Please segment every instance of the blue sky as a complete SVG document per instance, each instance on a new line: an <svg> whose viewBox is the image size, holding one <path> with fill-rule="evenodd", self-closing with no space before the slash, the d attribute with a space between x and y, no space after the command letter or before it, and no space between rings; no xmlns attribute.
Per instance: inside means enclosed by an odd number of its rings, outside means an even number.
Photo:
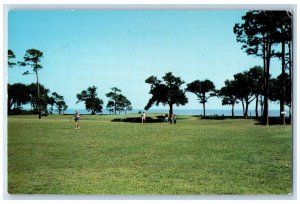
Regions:
<svg viewBox="0 0 300 204"><path fill-rule="evenodd" d="M41 62L43 69L39 72L40 80L51 92L55 91L64 96L69 108L85 108L83 103L76 104L76 95L94 84L98 89L98 95L104 102L105 107L109 99L104 95L109 92L111 87L118 87L127 98L132 102L133 108L139 109L144 107L150 98L149 91L150 87L144 80L153 74L160 78L167 72L171 71L174 75L179 76L187 83L197 80L211 79L218 89L222 87L226 79L232 79L234 74L247 70L256 65L262 65L262 61L259 57L247 56L241 49L241 44L236 42L236 38L233 32L233 25L241 20L246 11L215 10L197 11L178 10L174 11L160 10L117 10L111 11L105 10L93 11L89 10L83 11L49 11L45 11L9 11L8 26L8 48L15 52L17 60L21 60L27 49L34 48L43 51L44 57ZM8 83L15 83L19 82L27 84L32 83L36 80L34 75L23 76L22 73L30 68L16 67L8 70ZM202 108L195 95L188 93L189 103L179 109L187 109ZM227 106L222 107L220 99L211 98L205 106L209 109L231 109ZM280 64L278 59L272 59L271 72L272 76L278 76L280 69ZM272 103L269 109L278 109L278 105ZM237 104L236 109L242 109L241 104ZM163 106L155 107L152 108L163 108ZM250 106L253 110L254 103Z"/></svg>

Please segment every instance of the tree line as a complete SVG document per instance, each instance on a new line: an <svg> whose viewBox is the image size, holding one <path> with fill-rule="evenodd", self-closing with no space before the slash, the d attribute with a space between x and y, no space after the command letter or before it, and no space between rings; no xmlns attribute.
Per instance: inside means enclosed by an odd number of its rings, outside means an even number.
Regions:
<svg viewBox="0 0 300 204"><path fill-rule="evenodd" d="M105 95L109 98L106 108L109 110L110 114L115 114L123 112L126 114L126 112L132 110L131 102L127 99L127 97L122 94L121 95L121 90L116 87L112 87L110 92ZM77 103L81 102L85 102L85 106L88 111L91 111L92 116L93 115L97 113L101 113L103 108L103 100L98 97L97 96L97 87L93 86L87 88L87 90L83 90L80 94L77 94L77 99L78 99Z"/></svg>
<svg viewBox="0 0 300 204"><path fill-rule="evenodd" d="M262 124L269 124L268 109L269 111L268 100L273 98L270 88L272 82L270 78L271 60L273 58L278 58L281 62L281 73L280 96L280 112L283 125L285 122L285 112L284 108L286 103L286 95L291 98L289 100L292 104L292 95L286 94L288 86L292 84L293 69L292 50L293 43L292 42L292 15L291 11L268 11L254 10L246 13L242 18L243 23L238 23L234 25L233 31L236 36L236 41L242 44L241 48L245 51L247 55L253 55L261 58L263 63L263 111ZM287 70L289 77L285 77ZM291 103L289 107L293 107Z"/></svg>
<svg viewBox="0 0 300 204"><path fill-rule="evenodd" d="M230 105L232 110L232 116L234 116L234 108L236 104L241 103L244 117L248 117L248 112L249 104L255 101L255 116L258 117L259 105L262 117L262 124L269 124L269 118L268 120L269 101L279 101L280 105L280 116L284 125L285 121L285 104L289 107L291 117L292 101L292 72L293 68L292 51L292 15L290 11L248 11L242 18L242 23L235 24L233 28L233 32L236 36L236 41L242 44L241 49L245 51L247 55L253 55L261 58L263 67L255 66L243 72L235 74L232 80L227 79L221 89L217 90L213 82L207 79L203 80L196 80L186 85L186 89L181 87L185 82L179 77L175 76L170 72L166 73L161 80L154 76L149 77L144 81L150 85L150 89L149 94L152 95L145 107L146 111L155 104L169 105L169 114L173 115L173 105L184 105L189 102L185 94L187 92L194 93L203 107L203 115L206 116L205 111L205 106L209 98L214 97L218 97L222 99L222 105ZM45 110L46 104L49 104L63 110L67 105L63 102L63 97L54 92L48 98L47 93L51 92L39 83L38 71L42 68L40 61L43 56L41 51L34 49L28 49L25 54L22 61L16 63L11 60L16 58L12 50L8 50L8 66L13 67L17 65L22 66L31 66L32 72L26 71L22 75L35 74L36 78L36 94L34 97L34 84L29 85L15 84L8 86L8 102L9 112L29 102L32 108L41 116L42 110ZM77 99L77 103L84 102L87 110L94 114L102 112L103 106L103 100L97 97L97 87L92 86L76 95ZM117 87L113 87L110 92L105 95L109 98L106 108L110 111L110 114L119 112L132 110L131 102L125 97ZM272 78L270 71L270 63L272 58L278 58L281 62L281 74L276 78ZM28 93L22 98L17 95L17 89L25 91L20 93Z"/></svg>
<svg viewBox="0 0 300 204"><path fill-rule="evenodd" d="M64 100L64 97L55 92L50 93L50 90L43 85L39 83L38 71L43 67L40 62L43 57L43 52L36 49L28 49L23 57L23 61L13 62L16 57L12 50L8 50L8 67L12 68L17 65L25 67L26 66L32 66L32 72L26 70L23 75L35 74L37 80L36 84L33 83L28 85L20 83L8 84L8 101L7 99L8 114L19 114L25 112L22 107L27 104L29 104L31 108L27 113L38 114L40 119L42 115L47 115L53 113L54 107L58 110L59 114L63 111L67 110L68 106ZM102 112L103 106L103 100L97 97L97 86L91 86L76 95L77 102L75 103L84 102L86 110L90 111L92 115ZM106 108L112 113L116 114L117 113L125 112L132 110L131 102L122 94L120 89L113 87L110 92L105 95L110 99L107 104Z"/></svg>
<svg viewBox="0 0 300 204"><path fill-rule="evenodd" d="M178 77L172 75L172 73L168 73L163 77L163 81L154 76L149 77L145 82L151 84L150 93L152 96L144 109L148 109L154 104L158 105L160 102L164 105L169 105L169 110L170 116L173 112L173 105L185 105L188 101L183 92L188 91L194 93L203 105L204 116L205 118L205 104L210 97L216 96L222 98L222 105L232 105L232 115L234 115L234 104L241 102L242 104L244 117L247 117L249 104L254 100L256 101L255 113L258 118L258 105L260 96L260 101L262 116L262 124L269 125L269 118L268 114L269 108L269 100L274 101L279 101L280 105L280 116L283 124L285 124L285 105L289 106L291 118L292 100L292 72L293 68L292 51L292 13L289 11L269 11L256 10L248 11L242 18L243 23L236 23L232 29L236 37L237 42L242 43L241 49L245 51L247 55L253 55L261 58L263 63L263 67L254 67L247 71L234 75L234 80L225 80L225 86L216 91L214 84L209 80L200 81L196 80L188 84L184 90L179 87L185 83ZM271 78L270 71L271 58L278 58L281 62L281 74L276 78Z"/></svg>
<svg viewBox="0 0 300 204"><path fill-rule="evenodd" d="M59 111L66 110L68 106L66 104L63 97L56 92L53 92L49 97L50 90L46 88L41 84L39 82L39 77L38 73L43 67L41 63L41 58L43 58L43 52L36 49L27 49L22 61L17 62L17 63L12 60L16 57L12 50L8 50L8 67L12 68L17 65L25 67L28 66L32 68L32 72L27 70L22 74L25 75L34 74L36 77L36 84L25 85L21 83L11 84L13 85L8 84L8 114L15 114L23 112L22 105L30 104L31 108L30 112L34 114L38 114L40 120L42 115L48 115L48 105L51 105L50 112L54 111L52 110L54 105Z"/></svg>
<svg viewBox="0 0 300 204"><path fill-rule="evenodd" d="M230 105L232 108L232 116L234 116L234 108L236 104L241 103L244 117L247 118L250 103L255 100L255 117L259 117L258 111L260 106L262 116L263 101L262 98L264 92L263 87L263 68L259 66L255 66L246 71L234 75L232 80L225 79L224 86L219 89L216 89L214 84L210 79L200 80L195 80L192 82L187 84L185 88L181 87L185 82L179 77L175 76L170 72L166 73L160 81L156 76L151 76L144 81L151 85L149 93L152 95L144 109L146 110L150 109L154 104L157 105L161 104L169 106L169 115L173 115L173 106L186 105L189 99L185 96L186 92L190 92L196 95L201 105L202 103L203 115L206 118L206 110L205 106L209 98L214 97L222 98L222 105ZM270 92L270 100L274 102L280 101L281 97L281 86L282 80L289 82L289 74L281 75L275 78L271 78L269 86ZM291 110L291 85L286 83L286 96L284 102Z"/></svg>
<svg viewBox="0 0 300 204"><path fill-rule="evenodd" d="M68 107L64 100L64 97L60 95L56 92L52 92L49 96L50 90L45 87L41 84L39 84L40 97L38 97L37 85L33 83L27 85L20 83L13 84L8 84L8 114L19 114L23 112L22 107L24 105L29 104L31 108L28 112L34 114L39 114L39 107L38 100L40 104L41 115L46 115L53 112L54 107L59 111L59 115L63 111L67 109ZM48 111L48 106L50 106L50 111Z"/></svg>

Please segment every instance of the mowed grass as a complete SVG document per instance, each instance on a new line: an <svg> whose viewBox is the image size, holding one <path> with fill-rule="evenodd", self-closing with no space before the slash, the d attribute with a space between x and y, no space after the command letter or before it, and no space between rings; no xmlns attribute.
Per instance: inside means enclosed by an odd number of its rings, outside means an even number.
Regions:
<svg viewBox="0 0 300 204"><path fill-rule="evenodd" d="M172 125L161 123L142 124L138 123L110 122L113 118L138 117L138 114L132 115L102 116L82 116L80 131L74 129L74 123L69 121L70 116L51 115L38 120L36 116L8 116L8 191L12 194L70 194L133 195L188 195L237 194L241 195L264 194L288 194L292 192L292 135L291 127L276 125L267 127L259 125L255 125L256 121L241 119L206 120L191 116L179 116L176 125Z"/></svg>

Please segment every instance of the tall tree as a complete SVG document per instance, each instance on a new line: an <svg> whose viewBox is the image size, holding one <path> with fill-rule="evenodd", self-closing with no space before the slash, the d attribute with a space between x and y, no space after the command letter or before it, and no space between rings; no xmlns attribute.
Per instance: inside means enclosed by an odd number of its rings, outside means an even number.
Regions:
<svg viewBox="0 0 300 204"><path fill-rule="evenodd" d="M153 95L152 96L145 107L145 110L147 110L153 106L155 103L157 106L161 103L163 105L168 105L169 107L169 115L171 116L173 113L173 106L174 104L178 106L180 105L184 105L189 102L188 101L188 100L183 89L181 89L181 85L185 83L180 77L177 77L172 74L172 72L168 72L162 77L163 81L158 79L155 76L151 76L144 81L152 86L150 88L149 94Z"/></svg>
<svg viewBox="0 0 300 204"><path fill-rule="evenodd" d="M24 61L20 62L19 63L20 66L31 66L33 70L33 75L34 73L36 75L37 85L37 92L38 98L37 102L38 106L39 119L41 119L41 97L40 92L39 81L38 70L42 69L43 66L40 63L42 57L43 59L43 52L40 51L36 49L28 49L25 54L24 59ZM25 75L32 74L28 71L27 71L22 74Z"/></svg>
<svg viewBox="0 0 300 204"><path fill-rule="evenodd" d="M115 102L114 103L114 114L116 114L117 108L118 98L121 92L121 90L116 87L111 88L111 90L113 90L105 95L111 99L111 101Z"/></svg>
<svg viewBox="0 0 300 204"><path fill-rule="evenodd" d="M237 41L243 44L242 49L249 55L253 55L262 57L263 61L264 75L264 107L263 111L262 124L268 125L269 123L268 111L269 87L270 60L274 55L274 51L271 47L276 43L275 39L276 27L276 19L273 17L276 16L276 11L258 11L254 10L248 12L242 17L243 23L241 24L236 23L233 30L236 35Z"/></svg>
<svg viewBox="0 0 300 204"><path fill-rule="evenodd" d="M278 11L276 16L275 16L277 23L277 32L276 39L275 39L277 43L281 44L281 52L275 53L278 55L276 55L281 61L281 73L282 77L285 73L286 68L287 70L288 59L289 61L288 56L286 51L286 47L288 43L292 41L292 15L290 11ZM281 86L280 109L280 115L282 122L282 124L285 124L285 105L286 85L286 81L282 80L281 82Z"/></svg>
<svg viewBox="0 0 300 204"><path fill-rule="evenodd" d="M238 102L237 98L236 97L236 89L234 81L230 80L226 80L225 82L225 86L221 88L218 92L218 97L222 97L222 105L231 105L232 107L232 117L234 117L234 107Z"/></svg>
<svg viewBox="0 0 300 204"><path fill-rule="evenodd" d="M198 97L199 101L199 102L203 104L203 111L204 117L206 116L205 113L205 104L210 97L216 96L216 92L215 87L212 81L211 81L207 79L203 81L196 80L188 84L186 90L193 93Z"/></svg>
<svg viewBox="0 0 300 204"><path fill-rule="evenodd" d="M90 113L93 115L95 115L96 113L100 113L102 112L102 108L103 102L100 98L97 97L97 91L96 93L97 87L93 86L92 87L88 87L87 90L83 90L80 94L77 94L77 99L78 99L77 103L82 102L84 102L87 110L92 112Z"/></svg>
<svg viewBox="0 0 300 204"><path fill-rule="evenodd" d="M8 50L8 67L12 68L12 67L16 65L16 63L10 60L17 58L16 57L13 51L12 50Z"/></svg>

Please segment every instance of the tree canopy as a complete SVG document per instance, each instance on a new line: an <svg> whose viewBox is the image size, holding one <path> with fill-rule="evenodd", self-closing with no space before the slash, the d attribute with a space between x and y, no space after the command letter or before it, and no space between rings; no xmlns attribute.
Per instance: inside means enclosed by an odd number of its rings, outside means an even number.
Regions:
<svg viewBox="0 0 300 204"><path fill-rule="evenodd" d="M21 106L26 104L30 101L29 90L27 85L19 83L15 83L17 84L11 84L13 85L8 84L8 112L9 114L13 112L11 111L14 109L21 109Z"/></svg>
<svg viewBox="0 0 300 204"><path fill-rule="evenodd" d="M31 110L29 111L34 114L38 114L39 112L38 101L40 101L40 108L44 115L48 115L48 105L52 106L54 105L65 104L63 105L62 105L62 109L67 108L66 104L63 100L63 96L58 95L55 91L54 93L53 91L52 96L49 96L50 90L45 87L44 85L40 84L39 83L40 91L40 99L38 99L37 91L37 87L36 84L32 83L28 85L20 83L15 83L17 84L8 84L8 113L11 114L18 114L24 112L23 108L22 107L23 105L30 104ZM52 97L56 95L56 93L60 100L58 100Z"/></svg>
<svg viewBox="0 0 300 204"><path fill-rule="evenodd" d="M189 102L188 101L188 100L183 89L181 89L181 85L185 83L180 77L177 77L172 74L172 72L168 72L162 77L163 81L156 78L158 77L154 76L151 76L146 79L145 82L151 85L149 93L150 94L152 95L144 109L147 110L153 106L155 103L157 106L161 103L163 105L168 105L169 107L169 111L170 117L173 113L173 106L174 104L178 106L180 105L184 105Z"/></svg>
<svg viewBox="0 0 300 204"><path fill-rule="evenodd" d="M17 58L16 57L13 51L12 50L8 50L8 67L11 68L16 65L16 63L10 60Z"/></svg>
<svg viewBox="0 0 300 204"><path fill-rule="evenodd" d="M77 99L78 99L77 103L82 102L84 102L87 110L92 112L90 113L93 115L95 115L96 113L100 113L102 112L102 108L103 102L100 98L97 97L97 91L96 93L97 87L93 86L89 87L88 86L87 90L83 90L80 94L77 94Z"/></svg>
<svg viewBox="0 0 300 204"><path fill-rule="evenodd" d="M200 103L204 104L203 105L203 111L204 117L206 116L205 113L205 104L210 97L215 96L216 96L215 89L213 82L207 79L203 81L197 80L196 80L188 84L186 90L190 92L195 94L198 98Z"/></svg>
<svg viewBox="0 0 300 204"><path fill-rule="evenodd" d="M32 67L34 72L36 72L41 69L42 69L43 66L40 63L42 57L43 59L43 52L40 51L36 49L27 49L24 57L24 61L19 62L19 65L22 66L30 66Z"/></svg>
<svg viewBox="0 0 300 204"><path fill-rule="evenodd" d="M53 105L56 106L56 107L58 111L60 115L61 113L61 111L65 111L68 107L65 102L64 99L64 97L60 95L56 92L53 92L51 96L52 104L51 102L52 107Z"/></svg>
<svg viewBox="0 0 300 204"><path fill-rule="evenodd" d="M112 87L110 92L105 95L109 98L111 99L108 102L106 107L107 107L112 114L113 111L115 115L118 110L119 114L120 114L121 111L124 111L126 115L127 110L128 111L133 109L132 108L131 103L127 97L121 94L121 90L116 87Z"/></svg>
<svg viewBox="0 0 300 204"><path fill-rule="evenodd" d="M225 86L223 87L219 90L217 92L218 97L221 97L222 99L222 105L231 105L232 107L232 116L234 116L234 107L238 102L236 95L236 91L237 87L236 88L235 84L233 80L226 80L225 82Z"/></svg>

